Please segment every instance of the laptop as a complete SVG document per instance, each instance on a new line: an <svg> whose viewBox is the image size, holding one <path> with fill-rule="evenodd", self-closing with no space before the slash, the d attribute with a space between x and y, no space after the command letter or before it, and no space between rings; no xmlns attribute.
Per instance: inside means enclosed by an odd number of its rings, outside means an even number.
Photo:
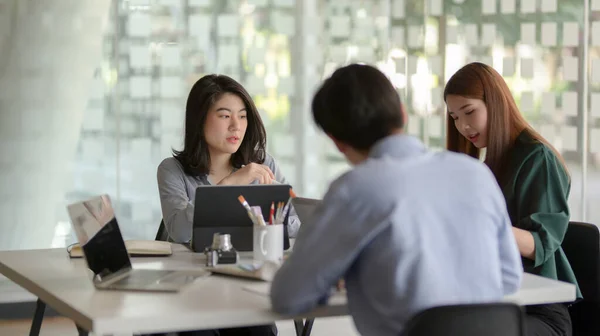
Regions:
<svg viewBox="0 0 600 336"><path fill-rule="evenodd" d="M83 252L88 267L94 273L93 282L95 287L100 289L172 292L176 292L183 286L192 282L198 278L211 274L204 270L186 270L182 271L133 269L110 199L108 195L101 195L85 201L68 205L67 208L73 228Z"/></svg>
<svg viewBox="0 0 600 336"><path fill-rule="evenodd" d="M246 211L237 199L241 194L246 199L250 206L260 206L263 212L263 218L268 219L271 203L281 201L287 203L290 197L291 185L281 184L258 185L219 186L215 185L202 185L197 188L194 203L194 212L192 238L192 249L196 252L202 252L207 247L211 245L214 233L230 234L233 247L239 252L253 251L253 223L249 218ZM284 220L284 250L289 249L289 236L287 228L288 216Z"/></svg>
<svg viewBox="0 0 600 336"><path fill-rule="evenodd" d="M297 198L292 199L292 204L300 221L301 221L302 225L309 222L314 212L317 208L322 202L322 200L307 198L299 197L295 197Z"/></svg>

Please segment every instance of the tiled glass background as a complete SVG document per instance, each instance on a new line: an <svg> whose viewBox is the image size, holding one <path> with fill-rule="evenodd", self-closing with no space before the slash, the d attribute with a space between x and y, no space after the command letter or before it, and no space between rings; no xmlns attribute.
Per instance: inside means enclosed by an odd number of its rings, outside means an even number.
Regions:
<svg viewBox="0 0 600 336"><path fill-rule="evenodd" d="M299 194L310 197L321 197L329 182L348 167L324 136L314 127L310 114L311 96L320 81L338 66L352 62L374 63L387 73L397 87L410 114L408 132L422 139L429 147L443 148L445 131L443 88L449 77L465 63L476 60L490 64L506 78L523 113L565 156L572 175L571 206L573 220L600 222L600 182L600 0L228 0L113 0L108 27L104 37L103 61L98 66L80 134L72 179L65 203L107 191L112 197L126 238L153 238L161 218L156 181L156 166L175 149L181 149L185 103L190 86L205 73L228 74L243 83L257 103L268 132L268 150L279 162L283 171ZM67 214L59 213L57 234L68 232Z"/></svg>

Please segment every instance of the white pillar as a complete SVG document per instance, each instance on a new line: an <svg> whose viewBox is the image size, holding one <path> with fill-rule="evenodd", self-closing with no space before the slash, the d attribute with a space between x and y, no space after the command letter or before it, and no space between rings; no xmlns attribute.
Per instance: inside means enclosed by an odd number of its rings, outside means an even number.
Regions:
<svg viewBox="0 0 600 336"><path fill-rule="evenodd" d="M64 208L64 197L77 144L84 112L87 102L94 71L101 63L103 35L111 0L0 0L0 249L48 248L51 244L56 224L57 209Z"/></svg>

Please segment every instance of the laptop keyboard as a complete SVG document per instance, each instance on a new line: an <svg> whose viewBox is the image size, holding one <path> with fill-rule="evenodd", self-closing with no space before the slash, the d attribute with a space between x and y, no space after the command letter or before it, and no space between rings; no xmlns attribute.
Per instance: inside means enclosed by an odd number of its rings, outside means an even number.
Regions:
<svg viewBox="0 0 600 336"><path fill-rule="evenodd" d="M134 270L126 277L114 283L113 286L143 286L152 284L169 275L169 274L173 274L173 271L165 270L141 270L137 269L139 270Z"/></svg>

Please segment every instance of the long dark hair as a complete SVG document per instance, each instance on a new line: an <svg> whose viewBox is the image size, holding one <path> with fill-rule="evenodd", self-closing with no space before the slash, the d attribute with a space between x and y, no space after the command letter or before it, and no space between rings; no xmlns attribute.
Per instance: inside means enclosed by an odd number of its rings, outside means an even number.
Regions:
<svg viewBox="0 0 600 336"><path fill-rule="evenodd" d="M488 116L488 136L485 162L494 174L499 183L504 181L504 169L508 151L513 147L519 134L525 131L535 141L542 143L552 150L562 164L563 168L568 172L564 161L561 155L551 144L532 128L519 111L508 86L501 75L490 66L477 62L468 64L456 72L447 83L444 92L444 100L450 95L455 95L467 98L482 100L486 105ZM451 151L465 153L478 159L480 150L458 132L452 117L447 113L447 149Z"/></svg>
<svg viewBox="0 0 600 336"><path fill-rule="evenodd" d="M247 112L248 125L242 142L239 149L231 156L231 163L233 167L238 168L251 162L264 163L266 152L266 132L258 111L251 97L241 84L228 76L211 74L200 78L193 86L188 96L186 108L184 147L182 151L173 149L173 155L182 165L186 174L193 176L201 176L209 173L211 163L208 145L204 136L205 123L208 112L212 105L226 93L236 94L243 101Z"/></svg>

